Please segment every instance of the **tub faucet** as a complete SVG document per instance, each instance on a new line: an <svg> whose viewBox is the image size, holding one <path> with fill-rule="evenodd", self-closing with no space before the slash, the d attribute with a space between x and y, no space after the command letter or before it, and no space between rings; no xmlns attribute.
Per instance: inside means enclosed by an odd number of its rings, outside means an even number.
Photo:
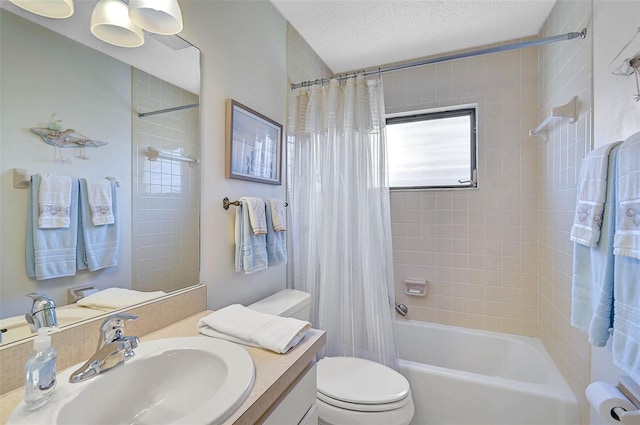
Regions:
<svg viewBox="0 0 640 425"><path fill-rule="evenodd" d="M36 333L39 328L46 327L56 327L57 323L56 306L54 301L45 294L35 292L26 295L34 300L30 312L25 314L25 318L28 323L32 333Z"/></svg>
<svg viewBox="0 0 640 425"><path fill-rule="evenodd" d="M125 322L128 321L136 320L138 316L122 313L118 313L102 321L101 332L96 353L77 370L70 375L69 382L75 383L84 381L112 368L130 358L136 353L132 350L138 347L139 339L134 336L124 336Z"/></svg>
<svg viewBox="0 0 640 425"><path fill-rule="evenodd" d="M408 313L408 308L406 305L402 304L395 304L395 309L397 313L404 317L406 317Z"/></svg>

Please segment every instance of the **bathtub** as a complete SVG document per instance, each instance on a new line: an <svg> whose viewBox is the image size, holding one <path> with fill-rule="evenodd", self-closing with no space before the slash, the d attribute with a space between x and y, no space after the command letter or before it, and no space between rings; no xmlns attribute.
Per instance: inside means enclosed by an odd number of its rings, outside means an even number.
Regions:
<svg viewBox="0 0 640 425"><path fill-rule="evenodd" d="M579 405L574 395L538 339L409 320L398 320L398 340L400 363L400 372L409 380L415 406L415 414L411 425L476 425L483 424L500 425L570 425L579 424Z"/></svg>

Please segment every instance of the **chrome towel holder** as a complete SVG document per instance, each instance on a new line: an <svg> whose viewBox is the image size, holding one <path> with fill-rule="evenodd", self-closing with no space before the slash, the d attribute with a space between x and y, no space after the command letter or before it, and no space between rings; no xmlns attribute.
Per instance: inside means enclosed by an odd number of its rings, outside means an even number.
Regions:
<svg viewBox="0 0 640 425"><path fill-rule="evenodd" d="M235 206L239 206L240 204L240 200L230 201L228 197L224 197L223 200L223 209L228 210L231 205ZM284 203L285 207L288 207L288 203L286 202Z"/></svg>

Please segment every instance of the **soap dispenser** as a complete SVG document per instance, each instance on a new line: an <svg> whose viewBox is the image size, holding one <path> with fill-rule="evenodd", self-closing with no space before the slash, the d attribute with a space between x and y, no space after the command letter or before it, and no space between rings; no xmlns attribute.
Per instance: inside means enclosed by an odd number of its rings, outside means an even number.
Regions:
<svg viewBox="0 0 640 425"><path fill-rule="evenodd" d="M56 363L57 355L55 350L51 344L51 338L48 334L49 328L40 328L34 341L33 350L29 355L25 367L25 401L27 410L34 410L39 408L51 400L54 395L56 384Z"/></svg>

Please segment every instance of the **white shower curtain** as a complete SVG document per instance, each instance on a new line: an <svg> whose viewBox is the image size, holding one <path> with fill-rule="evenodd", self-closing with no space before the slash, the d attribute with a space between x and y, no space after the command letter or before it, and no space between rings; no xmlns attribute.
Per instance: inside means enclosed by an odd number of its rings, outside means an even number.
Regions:
<svg viewBox="0 0 640 425"><path fill-rule="evenodd" d="M324 355L363 357L397 369L391 243L391 235L387 178L385 124L382 81L378 79L366 81L363 76L348 79L342 86L336 79L322 87L317 85L292 92L289 115L289 144L292 148L291 190L293 262L293 287L312 293L312 326L328 331Z"/></svg>

